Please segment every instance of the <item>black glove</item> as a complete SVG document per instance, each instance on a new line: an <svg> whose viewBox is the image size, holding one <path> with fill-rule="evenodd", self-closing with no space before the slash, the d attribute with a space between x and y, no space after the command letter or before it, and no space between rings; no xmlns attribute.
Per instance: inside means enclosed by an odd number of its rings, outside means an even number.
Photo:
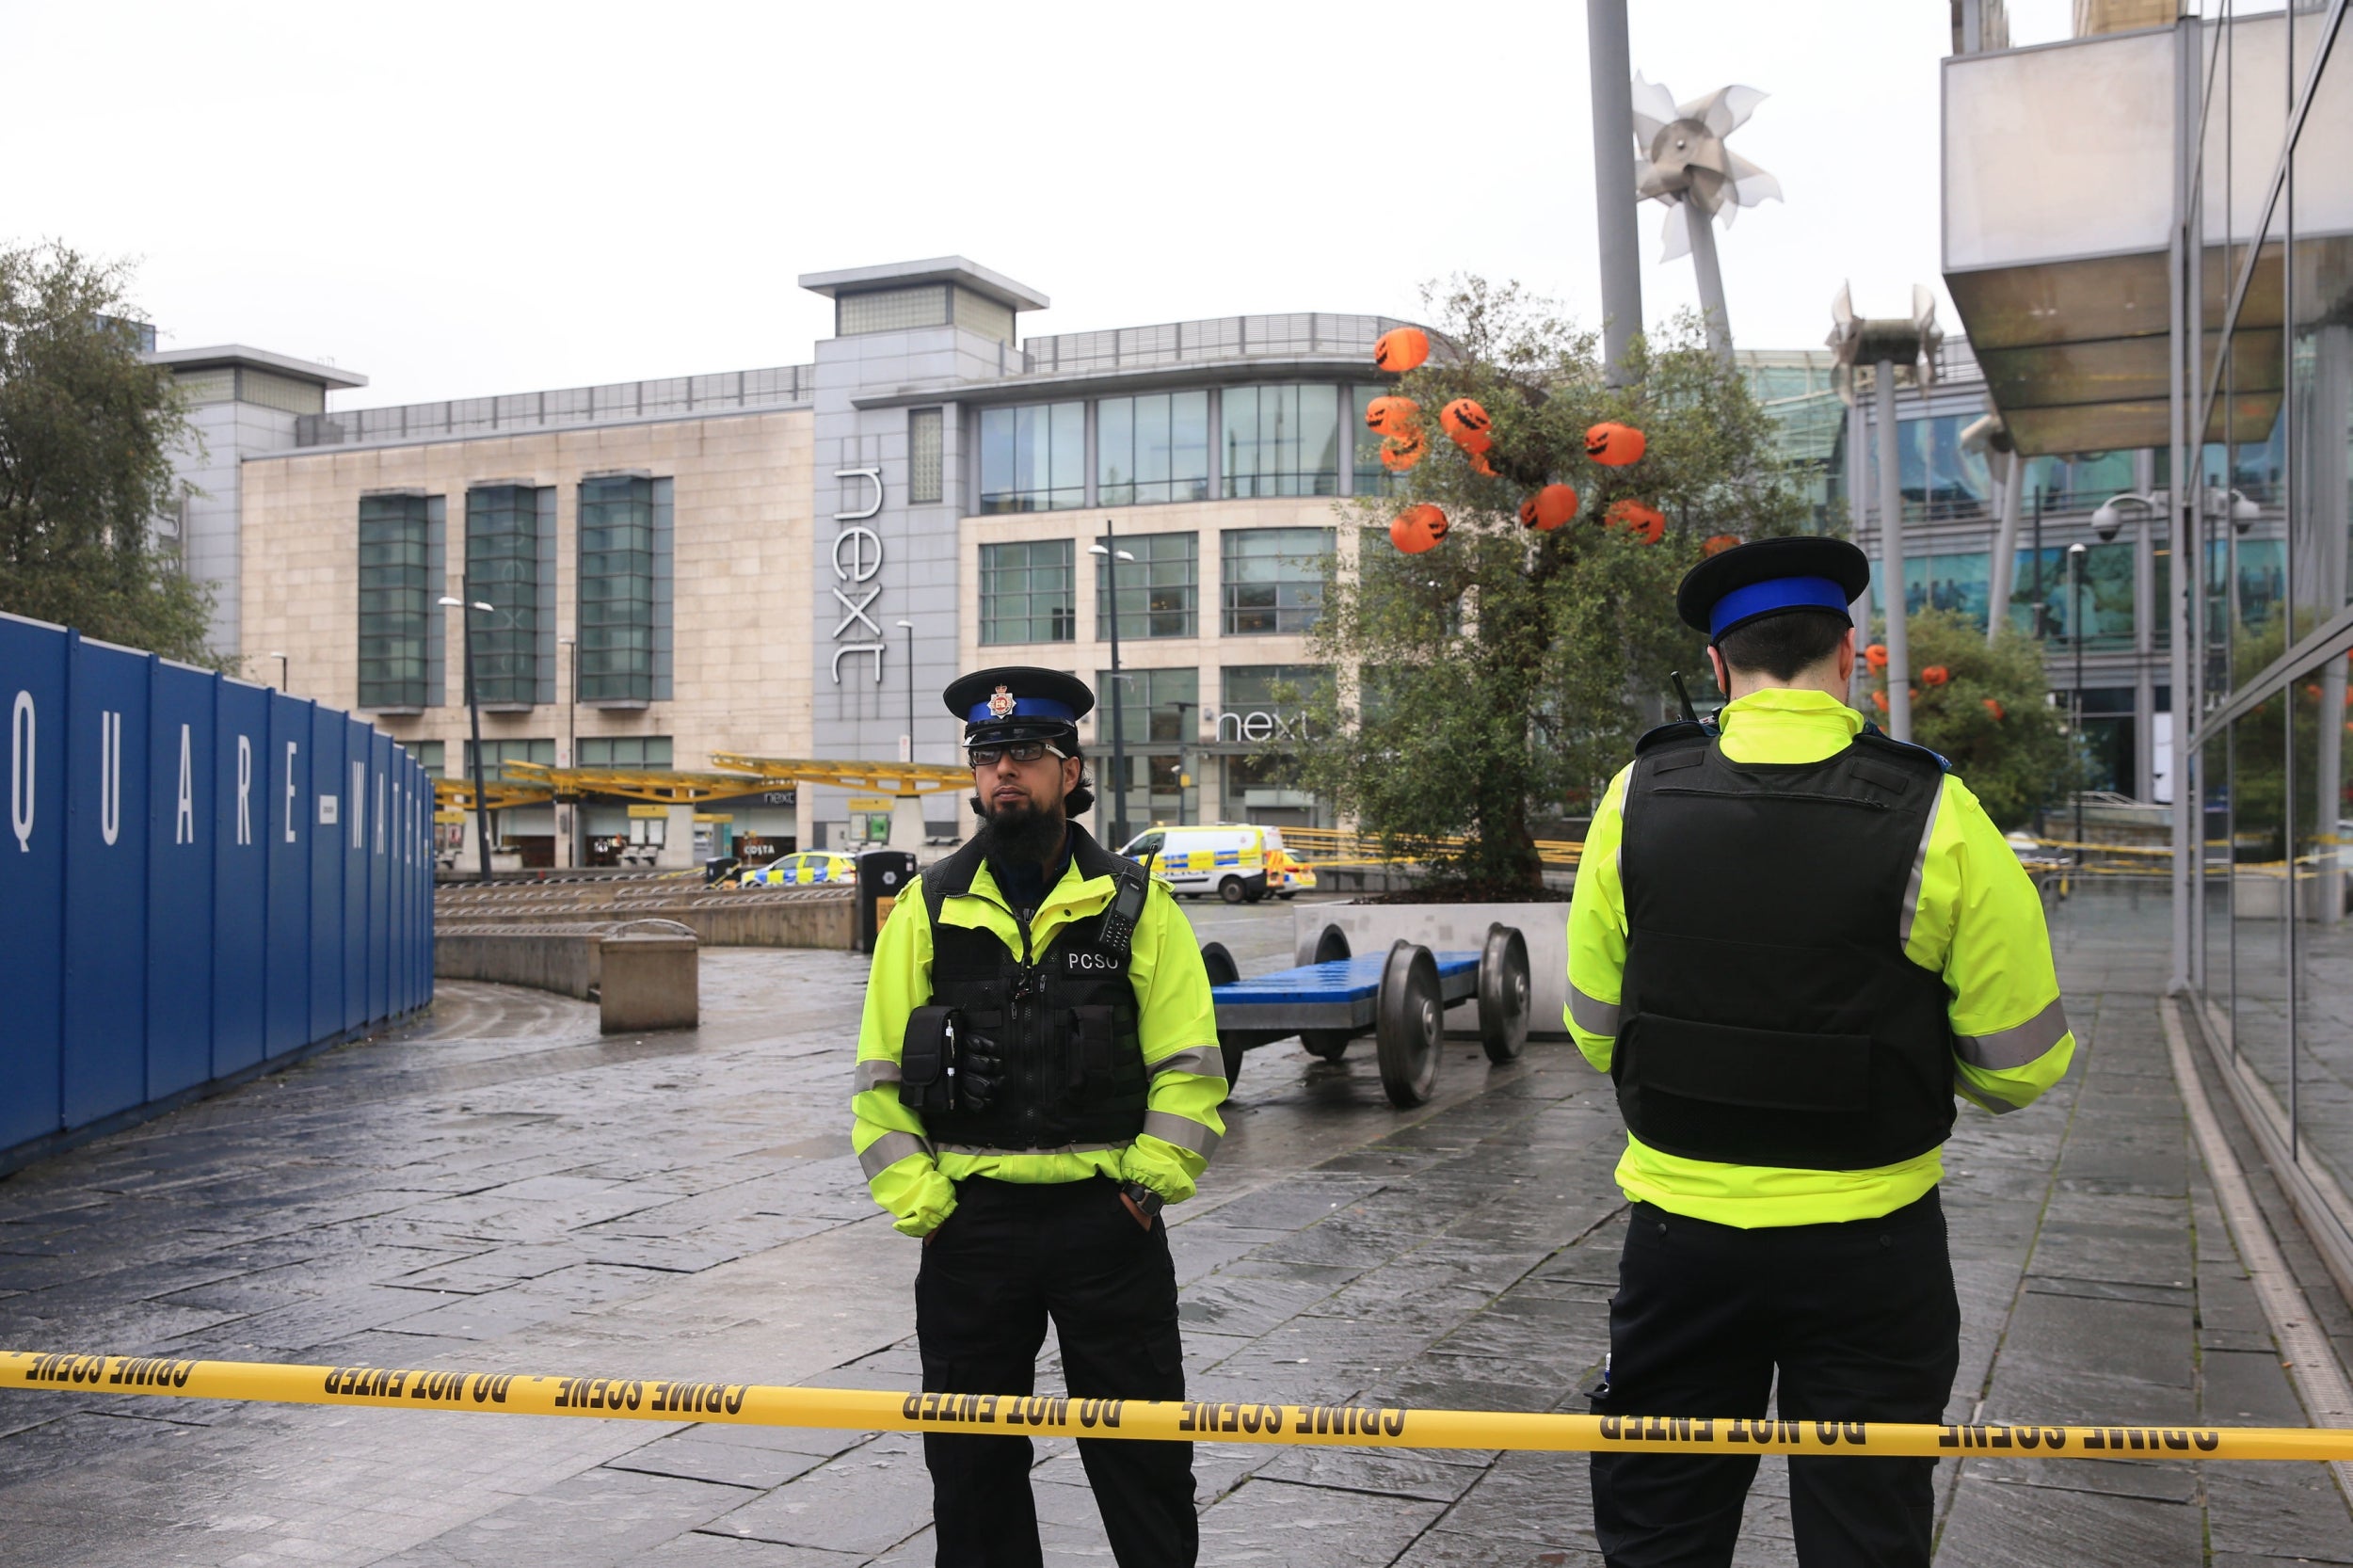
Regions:
<svg viewBox="0 0 2353 1568"><path fill-rule="evenodd" d="M1004 1064L998 1043L985 1035L967 1034L960 1041L954 1096L957 1109L977 1112L987 1111L1003 1078Z"/></svg>

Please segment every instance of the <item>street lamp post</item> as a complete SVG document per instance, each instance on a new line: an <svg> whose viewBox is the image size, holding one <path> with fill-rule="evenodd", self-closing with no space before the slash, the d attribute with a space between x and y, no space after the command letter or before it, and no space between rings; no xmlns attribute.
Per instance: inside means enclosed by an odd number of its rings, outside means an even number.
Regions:
<svg viewBox="0 0 2353 1568"><path fill-rule="evenodd" d="M281 651L274 651L267 656L279 661L280 667L280 693L289 693L289 656Z"/></svg>
<svg viewBox="0 0 2353 1568"><path fill-rule="evenodd" d="M1179 774L1177 794L1178 801L1176 825L1184 825L1184 792L1190 773L1187 763L1187 752L1193 741L1197 741L1197 732L1189 714L1202 706L1198 701L1180 701L1172 702L1178 714Z"/></svg>
<svg viewBox="0 0 2353 1568"><path fill-rule="evenodd" d="M901 760L910 764L914 762L916 707L914 639L914 624L908 619L898 619L895 624L907 632L907 711L906 755Z"/></svg>
<svg viewBox="0 0 2353 1568"><path fill-rule="evenodd" d="M569 651L569 675L567 689L567 735L563 764L568 769L577 768L576 710L579 692L579 656L577 640L572 637L559 637L558 644ZM583 813L581 801L577 798L565 807L567 832L566 853L568 867L577 870L583 858L579 852L579 824Z"/></svg>
<svg viewBox="0 0 2353 1568"><path fill-rule="evenodd" d="M1089 552L1104 558L1110 600L1109 625L1112 680L1111 701L1112 743L1113 802L1111 827L1111 847L1117 851L1128 842L1128 780L1125 759L1120 647L1118 626L1119 614L1117 563L1134 561L1133 554L1116 548L1112 520L1107 517L1104 533Z"/></svg>
<svg viewBox="0 0 2353 1568"><path fill-rule="evenodd" d="M899 801L916 801L912 815L916 818L913 834L915 852L920 854L925 840L921 820L920 804L916 795L912 768L915 759L916 692L915 687L914 622L903 618L896 621L896 625L906 632L907 656L907 728L905 735L905 751L902 760L909 765L909 773L902 777Z"/></svg>
<svg viewBox="0 0 2353 1568"><path fill-rule="evenodd" d="M2085 751L2083 726L2084 701L2084 664L2086 632L2082 600L2088 548L2080 539L2071 544L2068 551L2071 575L2071 622L2074 646L2073 714L2072 726L2080 760ZM2084 781L2078 777L2075 792L2074 830L2074 859L2079 866L2084 857Z"/></svg>
<svg viewBox="0 0 2353 1568"><path fill-rule="evenodd" d="M470 711L472 776L473 785L480 880L488 884L492 877L484 771L473 629L471 612L494 613L494 605L481 601L469 602L445 595L438 600L443 607L455 607L468 613L463 622L463 667L465 697Z"/></svg>

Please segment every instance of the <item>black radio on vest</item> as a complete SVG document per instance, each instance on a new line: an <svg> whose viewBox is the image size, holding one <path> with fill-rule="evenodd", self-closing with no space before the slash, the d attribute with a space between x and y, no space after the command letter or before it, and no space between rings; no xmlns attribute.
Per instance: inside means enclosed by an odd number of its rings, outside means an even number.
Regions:
<svg viewBox="0 0 2353 1568"><path fill-rule="evenodd" d="M1076 867L1082 876L1112 875L1119 892L1101 914L1063 926L1047 952L1016 957L990 933L943 922L945 901L968 893L983 858L978 840L928 871L922 879L933 943L932 1009L957 1013L968 1039L991 1041L1000 1073L984 1106L959 1096L952 1107L926 1108L926 1129L943 1144L1016 1150L1126 1144L1142 1132L1150 1084L1140 1038L1138 1008L1128 972L1133 927L1149 888L1139 866L1105 851L1074 824L1068 830ZM1027 950L1028 923L1017 916Z"/></svg>
<svg viewBox="0 0 2353 1568"><path fill-rule="evenodd" d="M1953 1125L1951 1035L1944 979L1908 959L1903 946L1918 894L1920 856L1940 794L1943 765L1933 753L1866 732L1845 751L1815 764L1731 763L1714 736L1698 725L1673 725L1644 740L1625 793L1621 870L1628 929L1620 1032L1610 1068L1628 1129L1648 1145L1686 1158L1753 1166L1867 1170L1909 1159L1942 1144Z"/></svg>

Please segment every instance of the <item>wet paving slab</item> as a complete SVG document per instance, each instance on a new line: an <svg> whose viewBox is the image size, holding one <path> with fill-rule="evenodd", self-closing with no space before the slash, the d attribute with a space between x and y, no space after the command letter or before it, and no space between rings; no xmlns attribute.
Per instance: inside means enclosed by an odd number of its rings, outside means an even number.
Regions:
<svg viewBox="0 0 2353 1568"><path fill-rule="evenodd" d="M848 1147L845 1101L865 966L853 954L718 950L704 954L704 1027L689 1032L600 1039L591 1007L516 989L446 983L428 1022L338 1051L0 1180L0 1343L6 1347L904 1388L916 1382L911 1287L918 1250L873 1209ZM1284 1043L1250 1054L1202 1195L1169 1214L1196 1397L1529 1410L1580 1409L1602 1358L1625 1206L1609 1179L1624 1136L1606 1085L1567 1045L1540 1043L1504 1067L1451 1040L1433 1103L1408 1113L1388 1106L1364 1045L1335 1064ZM0 1564L928 1564L934 1552L919 1442L914 1437L15 1393L0 1399ZM1946 1197L1965 1325L1954 1418L2303 1424L2303 1417L2188 1140L2154 1016L2163 904L2067 905L2054 927L2084 1051L2071 1079L2031 1112L1998 1121L1965 1108L1949 1155ZM1205 1563L1593 1564L1586 1461L1578 1456L1200 1446L1195 1460ZM2317 1467L1969 1461L1939 1467L1940 1560L2080 1562L2353 1560L2353 1515ZM1073 1445L1040 1441L1032 1478L1049 1562L1110 1560ZM1198 928L1255 971L1289 963L1291 910L1193 906ZM1793 1563L1784 1467L1762 1464L1737 1561ZM2335 1334L2353 1336L2334 1300L2315 1303ZM1039 1386L1062 1378L1049 1342Z"/></svg>

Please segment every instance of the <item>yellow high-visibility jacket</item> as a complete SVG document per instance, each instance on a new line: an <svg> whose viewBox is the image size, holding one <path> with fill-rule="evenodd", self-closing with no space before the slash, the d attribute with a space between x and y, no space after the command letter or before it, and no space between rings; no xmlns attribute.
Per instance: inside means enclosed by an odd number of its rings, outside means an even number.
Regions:
<svg viewBox="0 0 2353 1568"><path fill-rule="evenodd" d="M2012 850L1961 779L1947 773L1930 820L1904 951L1912 962L1945 978L1954 1036L1954 1093L1996 1115L2023 1108L2065 1076L2074 1046L2062 1008L2040 896ZM1630 1133L1615 1176L1626 1196L1689 1217L1748 1228L1872 1219L1919 1198L1942 1178L1942 1148L1877 1170L1839 1171L1744 1166L1686 1159L1646 1145ZM1629 766L1612 779L1585 840L1569 916L1567 1026L1589 1063L1606 1073L1612 1063L1628 929L1618 862ZM1720 716L1722 753L1732 762L1801 763L1820 760L1847 748L1863 728L1862 715L1825 693L1768 688L1727 704Z"/></svg>
<svg viewBox="0 0 2353 1568"><path fill-rule="evenodd" d="M1154 881L1133 934L1128 970L1139 1012L1138 1034L1151 1080L1143 1130L1133 1142L1117 1147L1039 1151L962 1150L934 1146L919 1113L900 1101L901 1059L908 1016L930 1000L934 941L920 876L900 894L877 938L859 1040L853 1099L853 1141L876 1202L895 1216L895 1228L911 1236L925 1236L953 1212L956 1182L976 1175L1010 1182L1056 1184L1103 1176L1147 1186L1171 1204L1188 1199L1225 1129L1217 1110L1227 1090L1209 984L1193 929L1165 886ZM1064 927L1103 912L1116 893L1112 876L1084 877L1074 861L1047 895L1031 924L1030 951L1043 952ZM1024 952L1018 921L984 862L966 894L944 900L941 918L945 924L991 932L1016 956Z"/></svg>

